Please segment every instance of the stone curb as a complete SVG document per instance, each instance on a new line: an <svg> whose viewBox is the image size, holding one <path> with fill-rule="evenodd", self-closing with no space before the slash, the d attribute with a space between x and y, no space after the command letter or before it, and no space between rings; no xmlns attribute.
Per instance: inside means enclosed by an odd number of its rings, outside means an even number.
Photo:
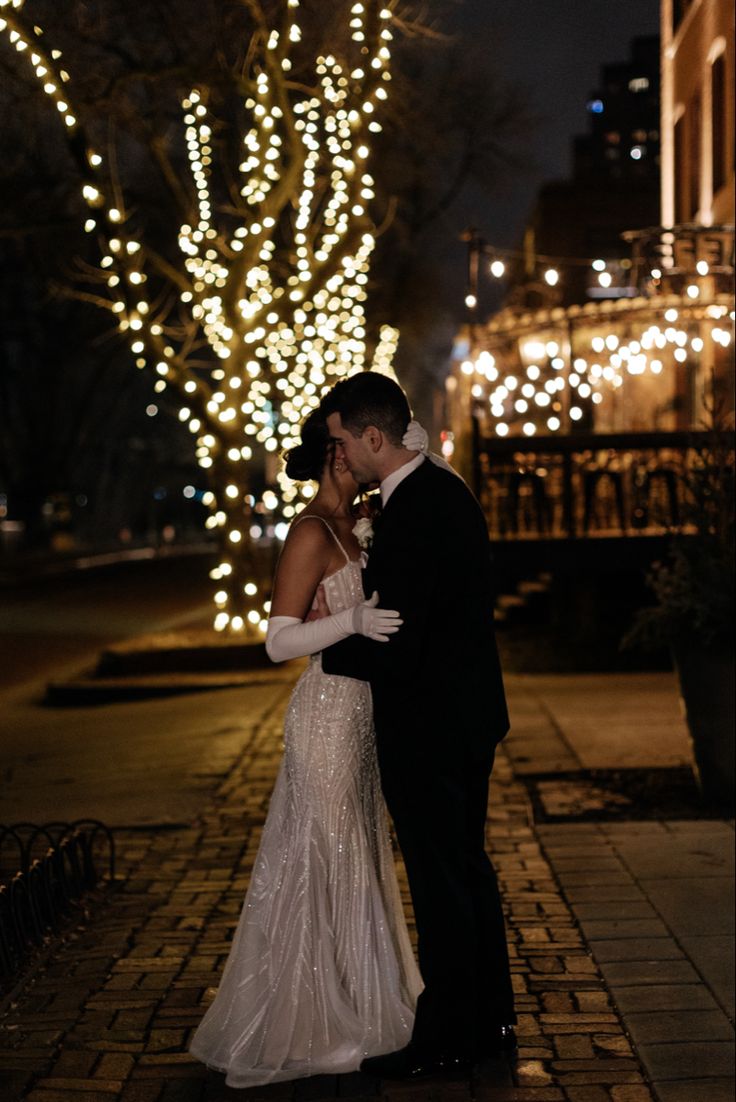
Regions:
<svg viewBox="0 0 736 1102"><path fill-rule="evenodd" d="M110 678L97 677L93 670L76 678L61 682L50 682L47 686L43 703L52 706L70 706L101 705L115 702L147 699L222 689L293 683L294 676L280 667L274 669L261 669L230 673L202 672L171 674L156 674Z"/></svg>

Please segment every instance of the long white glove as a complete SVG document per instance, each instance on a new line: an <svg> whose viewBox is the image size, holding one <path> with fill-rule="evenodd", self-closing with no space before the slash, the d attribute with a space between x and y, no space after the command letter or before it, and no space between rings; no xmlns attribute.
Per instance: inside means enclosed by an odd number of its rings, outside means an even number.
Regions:
<svg viewBox="0 0 736 1102"><path fill-rule="evenodd" d="M429 451L429 437L423 426L415 420L411 420L402 439L402 445L409 450L420 452L426 456L433 464L459 476L457 471L441 456Z"/></svg>
<svg viewBox="0 0 736 1102"><path fill-rule="evenodd" d="M374 641L388 643L390 635L398 631L402 621L397 611L378 608L379 595L375 591L370 599L350 608L318 620L304 622L294 617L276 616L269 619L266 640L266 650L272 661L279 662L316 653L352 634L361 634Z"/></svg>

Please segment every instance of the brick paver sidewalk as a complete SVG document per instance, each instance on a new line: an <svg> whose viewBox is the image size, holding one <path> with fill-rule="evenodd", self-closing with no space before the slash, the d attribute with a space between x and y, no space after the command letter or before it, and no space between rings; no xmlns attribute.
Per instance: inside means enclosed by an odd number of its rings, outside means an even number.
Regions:
<svg viewBox="0 0 736 1102"><path fill-rule="evenodd" d="M499 755L492 786L488 838L506 900L519 1018L520 1057L515 1062L491 1061L477 1070L471 1083L378 1084L359 1075L322 1078L244 1091L226 1089L223 1079L188 1056L187 1042L218 979L245 892L280 754L282 713L289 689L287 685L203 815L188 828L156 833L118 831L120 888L92 905L88 919L64 939L6 1003L0 1025L0 1095L4 1102L214 1102L227 1099L277 1100L281 1102L341 1098L427 1102L654 1102L603 983L530 826L525 790L514 779L504 752Z"/></svg>

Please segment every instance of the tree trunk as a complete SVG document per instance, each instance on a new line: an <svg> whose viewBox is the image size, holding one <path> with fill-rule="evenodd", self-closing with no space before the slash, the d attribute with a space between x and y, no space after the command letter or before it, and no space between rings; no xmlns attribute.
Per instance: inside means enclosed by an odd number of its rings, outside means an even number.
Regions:
<svg viewBox="0 0 736 1102"><path fill-rule="evenodd" d="M219 563L212 573L215 590L215 626L220 630L233 631L260 638L258 625L264 614L263 607L268 580L264 577L256 545L250 531L255 518L251 504L247 464L245 460L230 461L224 453L215 462L211 472L211 484L216 498L212 506L213 516L225 516L225 521L217 525L221 552Z"/></svg>

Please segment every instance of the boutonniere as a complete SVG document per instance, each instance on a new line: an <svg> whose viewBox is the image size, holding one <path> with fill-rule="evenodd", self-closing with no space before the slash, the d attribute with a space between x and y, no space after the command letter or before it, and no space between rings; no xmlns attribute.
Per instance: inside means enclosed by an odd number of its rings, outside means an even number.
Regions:
<svg viewBox="0 0 736 1102"><path fill-rule="evenodd" d="M368 550L372 545L374 534L373 523L371 518L367 517L360 517L357 521L352 530L361 548Z"/></svg>

